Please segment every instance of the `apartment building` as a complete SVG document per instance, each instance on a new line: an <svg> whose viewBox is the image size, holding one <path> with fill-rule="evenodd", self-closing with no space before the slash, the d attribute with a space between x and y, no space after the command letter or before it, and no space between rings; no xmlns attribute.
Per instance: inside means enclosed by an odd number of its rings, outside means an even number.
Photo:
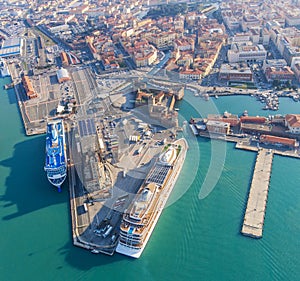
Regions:
<svg viewBox="0 0 300 281"><path fill-rule="evenodd" d="M179 75L180 79L189 80L200 80L202 76L203 72L197 69L188 69L186 68L184 69L180 71L179 70Z"/></svg>
<svg viewBox="0 0 300 281"><path fill-rule="evenodd" d="M266 78L268 82L271 82L275 80L284 81L291 81L294 77L294 73L289 66L284 66L282 67L270 67L266 68L265 73Z"/></svg>

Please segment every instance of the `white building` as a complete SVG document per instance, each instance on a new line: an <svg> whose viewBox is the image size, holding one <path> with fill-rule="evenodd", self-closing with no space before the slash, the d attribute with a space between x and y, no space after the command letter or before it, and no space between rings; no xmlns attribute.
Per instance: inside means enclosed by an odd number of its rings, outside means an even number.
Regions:
<svg viewBox="0 0 300 281"><path fill-rule="evenodd" d="M60 25L49 28L49 29L52 33L56 33L65 31L69 30L69 25L67 24L62 24L64 25Z"/></svg>
<svg viewBox="0 0 300 281"><path fill-rule="evenodd" d="M24 45L23 39L19 38L10 38L8 39L3 41L0 50L0 58L2 57L4 58L18 56L22 55L23 43Z"/></svg>
<svg viewBox="0 0 300 281"><path fill-rule="evenodd" d="M291 68L293 69L294 68L296 64L300 64L300 57L293 57L291 63Z"/></svg>
<svg viewBox="0 0 300 281"><path fill-rule="evenodd" d="M184 69L179 72L179 77L180 79L191 80L197 80L201 79L203 72L197 69Z"/></svg>
<svg viewBox="0 0 300 281"><path fill-rule="evenodd" d="M265 60L267 56L267 52L263 46L264 45L257 44L259 45L254 45L250 42L246 42L248 43L244 43L238 44L239 43L232 44L231 49L227 51L229 52L227 54L229 63L241 62L246 61L263 61Z"/></svg>
<svg viewBox="0 0 300 281"><path fill-rule="evenodd" d="M57 72L57 78L59 83L64 83L62 82L69 81L71 79L67 70L63 68L60 68Z"/></svg>
<svg viewBox="0 0 300 281"><path fill-rule="evenodd" d="M290 11L290 12L287 16L286 14L286 18L285 18L287 26L296 26L300 25L300 9L295 10L297 11Z"/></svg>
<svg viewBox="0 0 300 281"><path fill-rule="evenodd" d="M276 68L281 68L287 66L287 62L283 59L268 59L263 62L262 70L265 72L267 68L275 67Z"/></svg>
<svg viewBox="0 0 300 281"><path fill-rule="evenodd" d="M293 57L292 59L291 68L293 71L299 83L300 81L300 57Z"/></svg>

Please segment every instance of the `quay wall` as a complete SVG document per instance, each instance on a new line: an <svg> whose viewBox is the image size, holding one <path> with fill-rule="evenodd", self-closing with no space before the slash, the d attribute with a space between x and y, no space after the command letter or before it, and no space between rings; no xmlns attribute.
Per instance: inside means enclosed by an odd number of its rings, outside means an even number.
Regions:
<svg viewBox="0 0 300 281"><path fill-rule="evenodd" d="M265 216L270 180L272 167L273 155L273 151L269 149L260 148L258 151L251 185L248 200L241 232L243 235L252 237L253 238L261 238L263 233L264 220Z"/></svg>

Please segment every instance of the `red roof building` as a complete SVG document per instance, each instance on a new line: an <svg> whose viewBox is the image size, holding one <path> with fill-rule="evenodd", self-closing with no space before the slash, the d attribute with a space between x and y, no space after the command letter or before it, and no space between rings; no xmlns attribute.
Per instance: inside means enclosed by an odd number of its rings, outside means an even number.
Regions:
<svg viewBox="0 0 300 281"><path fill-rule="evenodd" d="M300 147L299 146L299 144L297 140L295 139L286 138L273 136L269 135L261 135L260 138L260 142L262 143L275 145L280 146L286 146L292 148Z"/></svg>
<svg viewBox="0 0 300 281"><path fill-rule="evenodd" d="M23 85L26 92L28 98L33 99L31 98L36 98L38 96L34 89L31 81L29 77L25 75L22 78Z"/></svg>
<svg viewBox="0 0 300 281"><path fill-rule="evenodd" d="M241 124L242 123L249 123L262 124L266 122L267 121L266 117L252 116L244 116L240 117Z"/></svg>
<svg viewBox="0 0 300 281"><path fill-rule="evenodd" d="M300 134L300 114L287 114L285 117L285 124L288 128L291 133L296 134Z"/></svg>

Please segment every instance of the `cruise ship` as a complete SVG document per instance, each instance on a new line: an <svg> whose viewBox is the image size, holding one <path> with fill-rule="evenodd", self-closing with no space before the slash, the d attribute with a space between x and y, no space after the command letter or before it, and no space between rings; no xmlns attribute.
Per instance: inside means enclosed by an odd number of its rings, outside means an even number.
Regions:
<svg viewBox="0 0 300 281"><path fill-rule="evenodd" d="M182 168L188 147L186 140L182 138L170 144L165 145L163 150L153 167L151 169L130 206L123 216L122 222L120 226L120 238L116 250L116 252L135 258L139 258L143 251L159 218L162 211L175 184Z"/></svg>
<svg viewBox="0 0 300 281"><path fill-rule="evenodd" d="M65 138L63 122L62 120L55 120L57 121L52 121L47 124L46 141L46 157L44 170L46 171L49 182L56 187L57 187L59 192L61 191L61 186L66 179L67 171L67 167L65 153Z"/></svg>

